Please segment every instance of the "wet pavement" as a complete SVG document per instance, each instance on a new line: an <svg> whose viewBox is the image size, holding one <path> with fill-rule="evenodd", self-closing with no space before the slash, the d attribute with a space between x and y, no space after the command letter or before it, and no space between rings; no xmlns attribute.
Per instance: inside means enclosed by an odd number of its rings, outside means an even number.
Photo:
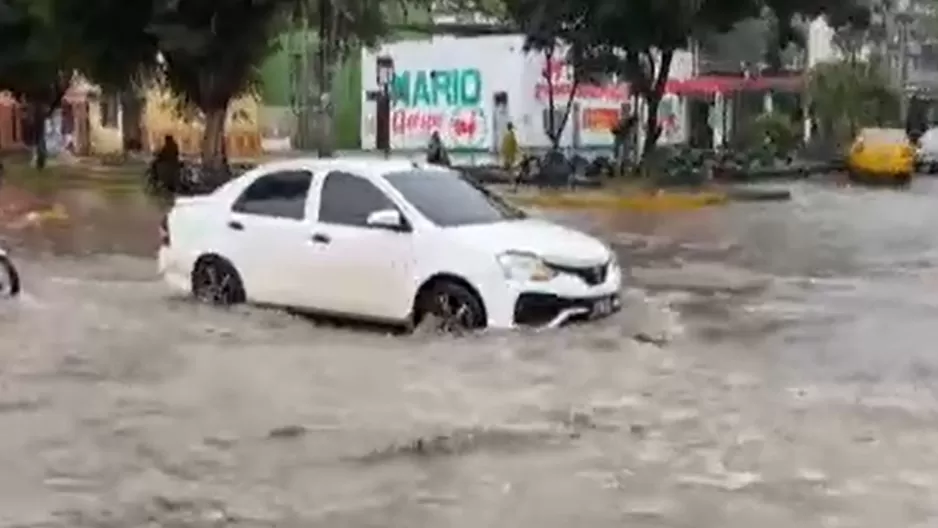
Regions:
<svg viewBox="0 0 938 528"><path fill-rule="evenodd" d="M790 203L760 203L667 214L559 215L557 219L597 232L616 245L633 274L625 312L598 324L542 333L494 334L455 340L424 334L396 338L375 330L319 324L272 310L248 308L220 311L168 296L155 277L152 256L159 211L134 192L73 190L46 197L72 216L6 232L24 276L26 295L0 309L0 526L35 527L472 527L717 527L938 526L938 403L935 398L938 297L938 180L921 180L909 191L867 190L798 183ZM636 333L668 338L664 347L635 341Z"/></svg>

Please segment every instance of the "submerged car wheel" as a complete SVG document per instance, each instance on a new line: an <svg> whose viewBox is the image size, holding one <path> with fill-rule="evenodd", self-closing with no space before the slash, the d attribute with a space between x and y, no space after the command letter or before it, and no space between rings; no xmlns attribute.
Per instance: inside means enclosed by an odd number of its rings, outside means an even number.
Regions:
<svg viewBox="0 0 938 528"><path fill-rule="evenodd" d="M8 257L0 255L0 297L4 297L8 298L17 296L20 292L20 278L17 270Z"/></svg>
<svg viewBox="0 0 938 528"><path fill-rule="evenodd" d="M461 333L486 327L486 316L482 302L474 291L459 282L450 280L441 280L434 283L419 296L417 309L418 323L428 316L432 318L437 330L447 333Z"/></svg>
<svg viewBox="0 0 938 528"><path fill-rule="evenodd" d="M245 295L241 279L237 271L230 263L219 257L202 257L197 263L192 274L192 292L196 299L206 303L221 306L226 306L244 302Z"/></svg>

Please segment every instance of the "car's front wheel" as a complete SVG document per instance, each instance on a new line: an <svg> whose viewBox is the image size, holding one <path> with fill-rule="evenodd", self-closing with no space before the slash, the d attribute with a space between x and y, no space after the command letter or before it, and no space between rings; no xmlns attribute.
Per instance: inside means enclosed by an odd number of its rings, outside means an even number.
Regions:
<svg viewBox="0 0 938 528"><path fill-rule="evenodd" d="M0 255L0 298L7 298L16 297L20 292L20 278L17 270L10 259L4 255Z"/></svg>
<svg viewBox="0 0 938 528"><path fill-rule="evenodd" d="M234 266L222 258L210 256L201 258L196 264L192 273L192 282L191 287L193 296L201 302L221 306L226 306L244 302L246 297L240 276Z"/></svg>
<svg viewBox="0 0 938 528"><path fill-rule="evenodd" d="M472 289L461 283L453 280L441 279L430 285L419 295L416 310L416 322L420 324L430 318L436 329L443 332L456 334L484 328L487 322L487 318L483 304L479 297Z"/></svg>

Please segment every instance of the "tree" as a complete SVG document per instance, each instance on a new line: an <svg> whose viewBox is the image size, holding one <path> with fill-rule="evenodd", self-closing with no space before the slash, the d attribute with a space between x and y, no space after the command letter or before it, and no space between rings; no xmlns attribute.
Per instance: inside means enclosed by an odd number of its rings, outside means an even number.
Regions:
<svg viewBox="0 0 938 528"><path fill-rule="evenodd" d="M525 36L524 51L543 55L545 66L541 73L546 86L548 112L545 130L553 150L557 150L572 109L577 90L584 79L598 71L589 62L589 52L592 36L586 26L587 19L577 3L561 0L507 0L504 4L504 14ZM559 69L562 64L573 70L573 77L569 95L557 122L555 85L560 73ZM565 60L557 60L557 52L565 52Z"/></svg>
<svg viewBox="0 0 938 528"><path fill-rule="evenodd" d="M782 53L792 43L804 49L805 45L805 37L798 24L799 20L811 20L824 14L830 25L835 28L845 27L862 28L868 27L870 22L870 9L866 0L765 0L765 6L770 10L772 25L770 32L771 38L766 50L766 61L770 71L778 71L782 69Z"/></svg>
<svg viewBox="0 0 938 528"><path fill-rule="evenodd" d="M842 60L837 62L823 63L813 67L809 75L807 91L814 118L818 125L819 136L836 146L845 144L854 138L859 129L870 126L902 126L897 121L899 97L882 74L882 69L874 62Z"/></svg>
<svg viewBox="0 0 938 528"><path fill-rule="evenodd" d="M157 4L153 1L129 2L125 0L53 0L57 19L69 22L60 26L62 34L78 53L77 64L79 71L105 91L119 94L122 111L121 127L126 150L135 150L142 146L142 125L140 121L143 108L143 89L155 80L159 41L149 28Z"/></svg>
<svg viewBox="0 0 938 528"><path fill-rule="evenodd" d="M322 157L331 156L334 150L334 109L332 93L338 68L353 53L364 47L374 47L390 30L389 11L402 7L402 2L383 3L376 0L305 0L298 14L306 19L309 25L316 28L318 38L315 44L315 54L311 54L314 59L311 69L315 82L307 106L313 109L312 121L318 154Z"/></svg>
<svg viewBox="0 0 938 528"><path fill-rule="evenodd" d="M294 0L158 0L147 30L156 37L161 58L161 75L167 87L185 103L190 104L200 110L204 118L204 130L201 145L202 169L211 179L221 180L228 177L228 169L224 137L227 112L232 99L252 89L258 64L271 50L273 38L282 27Z"/></svg>
<svg viewBox="0 0 938 528"><path fill-rule="evenodd" d="M654 149L661 134L658 118L658 110L665 91L675 53L681 49L687 49L692 38L704 34L729 31L736 22L758 14L761 8L760 0L632 0L628 2L613 0L581 0L582 4L575 12L590 32L588 49L583 52L589 59L589 68L595 73L612 74L629 82L632 94L636 94L645 102L646 118L644 139L641 151L641 162L647 161Z"/></svg>
<svg viewBox="0 0 938 528"><path fill-rule="evenodd" d="M317 149L320 156L330 156L334 149L334 109L332 91L335 85L335 75L339 68L350 56L364 48L374 48L388 35L394 27L407 19L410 11L425 11L435 4L432 0L396 0L388 2L377 0L305 0L297 14L305 20L309 26L315 28L318 38L314 44L313 63L308 69L313 72L314 85L312 91L305 95L310 98L305 106L313 108L313 126ZM448 6L456 8L467 6L463 1L454 1Z"/></svg>
<svg viewBox="0 0 938 528"><path fill-rule="evenodd" d="M62 20L57 18L51 0L0 0L0 90L7 90L20 102L27 105L32 135L28 140L35 148L37 168L45 168L47 153L44 130L45 121L53 111L59 107L71 83L76 64L73 49L61 33Z"/></svg>

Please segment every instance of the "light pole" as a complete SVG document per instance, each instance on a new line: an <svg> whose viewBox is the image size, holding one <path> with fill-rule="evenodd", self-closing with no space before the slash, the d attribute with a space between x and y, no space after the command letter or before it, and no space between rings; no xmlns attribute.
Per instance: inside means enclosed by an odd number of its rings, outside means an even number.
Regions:
<svg viewBox="0 0 938 528"><path fill-rule="evenodd" d="M394 76L394 60L389 56L383 55L376 58L376 79L379 90L376 105L376 148L383 151L386 157L390 157L390 125L391 87Z"/></svg>
<svg viewBox="0 0 938 528"><path fill-rule="evenodd" d="M903 122L907 121L909 106L908 86L909 82L909 38L911 21L911 16L907 11L902 11L896 14L896 19L899 35L899 48L898 53L899 61L899 65L900 113L900 118Z"/></svg>

